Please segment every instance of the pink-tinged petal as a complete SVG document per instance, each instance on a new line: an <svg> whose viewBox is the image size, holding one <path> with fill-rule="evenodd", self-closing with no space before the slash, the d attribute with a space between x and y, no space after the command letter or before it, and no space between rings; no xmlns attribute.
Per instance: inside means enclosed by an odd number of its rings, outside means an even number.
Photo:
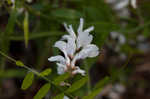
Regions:
<svg viewBox="0 0 150 99"><path fill-rule="evenodd" d="M72 72L73 76L74 74L78 74L78 73L82 75L83 76L85 76L85 71L81 69L77 66L76 65L76 69Z"/></svg>
<svg viewBox="0 0 150 99"><path fill-rule="evenodd" d="M57 72L60 76L61 75L65 73L67 69L66 65L58 63L57 64Z"/></svg>

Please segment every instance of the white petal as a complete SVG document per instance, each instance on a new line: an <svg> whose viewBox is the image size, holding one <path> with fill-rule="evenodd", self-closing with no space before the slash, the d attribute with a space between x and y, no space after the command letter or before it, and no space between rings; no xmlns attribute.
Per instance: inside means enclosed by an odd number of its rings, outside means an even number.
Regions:
<svg viewBox="0 0 150 99"><path fill-rule="evenodd" d="M66 59L66 63L69 64L70 64L70 60L67 54L66 49L67 45L66 42L62 41L57 41L54 46L55 47L59 48L64 54Z"/></svg>
<svg viewBox="0 0 150 99"><path fill-rule="evenodd" d="M61 63L57 63L57 67L58 65L57 70L57 71L59 75L64 74L67 68L66 65L60 64Z"/></svg>
<svg viewBox="0 0 150 99"><path fill-rule="evenodd" d="M79 58L83 59L87 57L96 57L99 53L99 49L96 45L92 44L88 45L82 49L79 53L79 56L82 56Z"/></svg>
<svg viewBox="0 0 150 99"><path fill-rule="evenodd" d="M114 9L119 10L125 7L129 4L129 0L123 0L119 2L114 8Z"/></svg>
<svg viewBox="0 0 150 99"><path fill-rule="evenodd" d="M65 97L62 99L71 99L67 96L63 96Z"/></svg>
<svg viewBox="0 0 150 99"><path fill-rule="evenodd" d="M59 48L63 53L66 49L66 44L67 46L66 42L62 41L57 41L54 46L55 47Z"/></svg>
<svg viewBox="0 0 150 99"><path fill-rule="evenodd" d="M131 4L133 8L137 8L136 1L137 0L131 0Z"/></svg>
<svg viewBox="0 0 150 99"><path fill-rule="evenodd" d="M124 35L120 34L119 37L119 42L120 44L124 44L126 41L126 39Z"/></svg>
<svg viewBox="0 0 150 99"><path fill-rule="evenodd" d="M73 56L76 50L75 38L73 38L69 35L65 35L64 34L63 39L66 39L67 40L67 44L66 49L68 55Z"/></svg>
<svg viewBox="0 0 150 99"><path fill-rule="evenodd" d="M50 61L57 61L63 64L65 64L65 60L63 56L57 55L58 56L54 56L47 59Z"/></svg>
<svg viewBox="0 0 150 99"><path fill-rule="evenodd" d="M25 0L29 3L31 3L33 1L31 0Z"/></svg>
<svg viewBox="0 0 150 99"><path fill-rule="evenodd" d="M78 48L83 47L91 43L93 39L93 36L88 34L89 33L83 33L79 35L77 39L77 48L80 49Z"/></svg>
<svg viewBox="0 0 150 99"><path fill-rule="evenodd" d="M73 71L72 74L75 74L79 73L83 76L85 76L85 71L81 69L77 66L76 65L76 70Z"/></svg>
<svg viewBox="0 0 150 99"><path fill-rule="evenodd" d="M15 1L15 0L11 0L11 1L14 5Z"/></svg>
<svg viewBox="0 0 150 99"><path fill-rule="evenodd" d="M69 28L68 28L66 23L64 23L64 26L68 33L74 38L76 38L75 32L74 31L71 24L70 26L69 24Z"/></svg>
<svg viewBox="0 0 150 99"><path fill-rule="evenodd" d="M118 37L119 33L117 32L110 32L110 35L112 39L116 39Z"/></svg>
<svg viewBox="0 0 150 99"><path fill-rule="evenodd" d="M80 24L77 31L79 35L81 32L83 32L83 27L84 19L82 18L80 18Z"/></svg>
<svg viewBox="0 0 150 99"><path fill-rule="evenodd" d="M92 26L87 29L82 32L88 33L94 30L94 26Z"/></svg>
<svg viewBox="0 0 150 99"><path fill-rule="evenodd" d="M99 49L96 45L92 44L88 45L82 49L79 53L76 54L72 61L71 66L75 66L75 64L76 60L80 59L84 59L88 57L96 57L99 53Z"/></svg>

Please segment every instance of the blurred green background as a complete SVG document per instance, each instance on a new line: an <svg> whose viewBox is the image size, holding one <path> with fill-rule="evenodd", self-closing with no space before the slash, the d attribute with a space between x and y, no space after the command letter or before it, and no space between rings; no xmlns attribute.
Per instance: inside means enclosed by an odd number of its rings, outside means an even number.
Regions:
<svg viewBox="0 0 150 99"><path fill-rule="evenodd" d="M75 30L77 30L81 16L85 21L84 28L91 26L95 27L94 31L91 33L94 37L93 43L97 45L100 49L100 54L97 58L91 59L87 59L83 64L89 65L89 69L91 81L91 85L94 86L98 81L106 76L112 77L113 81L102 90L106 90L106 92L95 99L150 99L150 85L149 87L150 79L150 65L149 61L150 57L150 33L150 0L137 0L137 8L133 8L130 2L126 5L119 9L115 8L119 2L128 1L128 0L70 0L16 0L13 2L10 0L0 0L0 50L6 54L17 60L21 60L30 67L40 71L44 70L46 68L52 68L52 75L49 77L53 78L57 75L56 68L55 64L48 62L48 58L59 53L58 49L53 47L54 43L61 38L61 36L67 33L64 28L63 23L72 24ZM21 91L20 87L22 82L23 78L27 72L26 70L16 66L16 65L7 59L0 55L0 99L32 99L32 97L36 92L44 81L38 80L33 84L32 88L28 89L28 91ZM112 98L110 94L113 89L119 90L115 87L119 85L125 89L121 94L120 90L116 93L119 98ZM112 35L116 33L117 37ZM108 2L110 1L116 1L114 2ZM107 87L109 87L108 92Z"/></svg>

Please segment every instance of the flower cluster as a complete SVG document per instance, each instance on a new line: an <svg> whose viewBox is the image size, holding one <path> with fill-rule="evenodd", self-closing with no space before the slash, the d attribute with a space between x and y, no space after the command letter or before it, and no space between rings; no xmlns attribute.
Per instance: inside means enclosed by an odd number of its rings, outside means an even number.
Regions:
<svg viewBox="0 0 150 99"><path fill-rule="evenodd" d="M79 66L76 66L76 61L80 59L84 59L88 57L94 57L98 55L99 53L99 49L96 45L92 44L91 43L93 39L93 36L88 33L95 29L94 28L93 26L92 26L85 30L83 30L83 25L84 21L81 17L79 26L77 30L77 34L75 34L74 29L73 31L72 25L67 26L67 25L65 22L64 25L65 28L69 34L68 35L64 35L60 40L55 43L54 47L56 47L62 51L64 55L64 57L60 55L50 57L50 58L47 59L50 61L54 61L58 62L56 63L58 67L57 68L58 74L64 74L65 72L69 72L74 75L75 74L80 73L81 75L85 75L85 71L79 68Z"/></svg>

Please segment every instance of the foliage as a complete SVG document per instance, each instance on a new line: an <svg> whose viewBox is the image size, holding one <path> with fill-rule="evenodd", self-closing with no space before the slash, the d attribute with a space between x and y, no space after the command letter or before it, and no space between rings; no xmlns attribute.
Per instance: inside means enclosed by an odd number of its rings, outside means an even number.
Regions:
<svg viewBox="0 0 150 99"><path fill-rule="evenodd" d="M88 73L85 77L81 77L78 75L73 76L67 73L62 75L56 75L56 68L55 64L47 63L47 58L52 55L56 55L60 52L54 48L53 49L53 44L63 35L66 33L63 28L62 22L72 23L74 27L77 28L79 20L79 18L83 17L87 23L86 27L93 25L95 27L95 31L92 33L94 36L94 42L101 49L104 44L108 45L112 42L108 40L110 32L114 31L121 32L126 37L127 41L134 40L136 39L137 33L139 30L146 38L150 37L149 33L150 31L149 27L150 25L150 16L148 12L150 10L150 6L146 3L143 3L137 10L130 8L132 14L140 18L140 22L132 18L119 18L109 5L103 0L47 0L33 0L31 4L25 0L15 0L16 2L14 3L15 7L13 9L11 4L9 5L11 0L1 0L0 3L0 21L0 54L6 57L0 57L0 78L11 78L9 77L18 78L24 78L23 83L22 81L21 89L25 90L29 88L32 84L34 80L38 81L39 80L34 78L35 75L47 82L39 90L33 99L42 99L50 91L54 99L60 99L67 96L74 99L76 91L80 92L79 98L86 99L94 99L94 97L102 91L104 86L110 83L119 79L120 72L112 73L112 77L105 77L96 84L94 88L91 88L90 81L90 77ZM134 48L126 41L126 45L121 46L121 52L128 54L132 53L133 54L142 53L138 49ZM98 61L98 57L93 59L88 59L82 64L85 68L87 73L94 64ZM7 63L6 59L13 61L17 65L19 69L7 69L11 67L5 63ZM128 23L125 28L120 25L120 24L122 20ZM62 81L63 82L70 85L61 86ZM19 68L23 68L27 69L27 75L23 69ZM20 42L23 46L16 45ZM18 59L23 61L16 61L14 58ZM27 66L23 64L31 64L31 66ZM16 49L13 53L12 48ZM3 17L5 18L3 23ZM36 69L30 69L34 67ZM5 10L2 11L3 7ZM15 42L15 45L12 44ZM5 1L7 1L7 5ZM7 56L10 55L11 57Z"/></svg>

